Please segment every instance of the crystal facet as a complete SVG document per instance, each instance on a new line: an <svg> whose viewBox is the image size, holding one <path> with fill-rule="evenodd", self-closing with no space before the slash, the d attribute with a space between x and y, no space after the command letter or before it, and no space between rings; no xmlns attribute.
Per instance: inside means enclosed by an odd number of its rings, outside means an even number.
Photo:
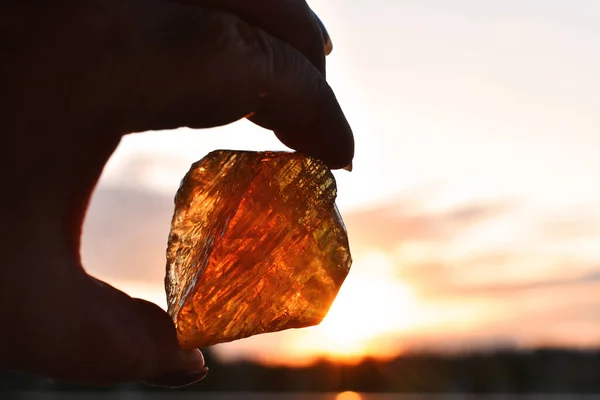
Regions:
<svg viewBox="0 0 600 400"><path fill-rule="evenodd" d="M169 314L174 319L180 344L185 348L199 348L264 333L319 324L325 316L349 271L351 260L345 227L335 205L336 185L331 171L320 161L297 153L279 152L253 152L221 150L213 152L194 164L184 178L175 198L175 208L168 245L166 287Z"/></svg>

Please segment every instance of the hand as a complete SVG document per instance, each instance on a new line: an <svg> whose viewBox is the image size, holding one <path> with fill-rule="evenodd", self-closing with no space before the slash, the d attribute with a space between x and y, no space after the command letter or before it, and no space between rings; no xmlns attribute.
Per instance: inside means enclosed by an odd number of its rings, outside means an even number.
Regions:
<svg viewBox="0 0 600 400"><path fill-rule="evenodd" d="M106 162L125 133L182 127L205 128L229 123L245 117L270 130L287 146L321 159L332 168L341 168L351 163L354 145L351 130L325 78L323 32L304 0L202 0L183 2L163 0L69 0L57 2L36 0L7 0L0 5L0 111L3 143L0 171L5 192L0 198L0 247L3 255L0 267L0 367L30 371L50 377L99 384L164 377L160 382L174 387L202 378L206 372L201 352L180 350L171 318L156 305L131 297L85 274L79 255L81 228L90 194Z"/></svg>

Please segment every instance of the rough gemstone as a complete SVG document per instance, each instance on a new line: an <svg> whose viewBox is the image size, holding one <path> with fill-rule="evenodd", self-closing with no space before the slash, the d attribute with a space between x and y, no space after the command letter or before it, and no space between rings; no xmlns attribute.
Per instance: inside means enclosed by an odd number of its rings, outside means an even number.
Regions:
<svg viewBox="0 0 600 400"><path fill-rule="evenodd" d="M165 281L169 313L174 320L180 345L185 348L199 348L264 333L319 324L325 316L349 271L351 260L346 230L334 202L337 192L334 176L321 161L295 153L281 152L254 152L221 150L213 152L194 164L184 178L175 198L175 208L167 250L167 273Z"/></svg>

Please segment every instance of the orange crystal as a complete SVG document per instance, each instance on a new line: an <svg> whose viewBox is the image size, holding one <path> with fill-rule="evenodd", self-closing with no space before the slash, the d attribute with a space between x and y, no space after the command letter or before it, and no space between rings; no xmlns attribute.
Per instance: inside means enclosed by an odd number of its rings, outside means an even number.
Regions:
<svg viewBox="0 0 600 400"><path fill-rule="evenodd" d="M311 326L320 323L327 313L349 271L351 261L346 230L334 202L337 191L334 176L321 161L297 153L279 152L254 152L221 150L213 152L194 164L184 178L175 198L175 209L167 251L167 275L165 280L169 312L175 323L180 344L185 348L199 348L243 338L258 334Z"/></svg>

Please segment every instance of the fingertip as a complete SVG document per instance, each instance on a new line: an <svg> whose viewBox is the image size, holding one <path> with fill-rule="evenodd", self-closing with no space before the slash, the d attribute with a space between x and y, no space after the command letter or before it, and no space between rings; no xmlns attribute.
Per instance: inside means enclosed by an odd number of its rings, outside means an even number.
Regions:
<svg viewBox="0 0 600 400"><path fill-rule="evenodd" d="M194 349L192 350L181 350L181 365L184 369L189 370L197 371L206 368L205 361L204 357L202 353L199 349Z"/></svg>
<svg viewBox="0 0 600 400"><path fill-rule="evenodd" d="M317 22L321 30L323 38L324 44L324 49L325 55L330 55L333 50L333 44L330 36L324 24L320 18L313 11L313 16Z"/></svg>
<svg viewBox="0 0 600 400"><path fill-rule="evenodd" d="M170 362L166 362L165 365L168 365L167 370L168 372L173 371L186 371L195 373L204 370L206 367L206 362L202 353L199 349L183 349L178 347L174 354L172 356Z"/></svg>
<svg viewBox="0 0 600 400"><path fill-rule="evenodd" d="M355 146L353 132L337 101L331 101L335 97L331 93L330 102L324 102L321 108L319 116L310 123L305 125L298 123L294 127L283 130L275 130L274 133L281 142L292 149L323 161L330 169L342 169L351 164L354 157Z"/></svg>
<svg viewBox="0 0 600 400"><path fill-rule="evenodd" d="M151 379L144 380L143 383L151 386L155 386L171 388L178 388L194 384L205 378L209 370L205 364L205 360L202 353L199 349L189 350L180 349L175 356L168 370Z"/></svg>
<svg viewBox="0 0 600 400"><path fill-rule="evenodd" d="M320 160L331 169L344 169L348 170L348 166L351 166L354 153L354 145L353 140L349 140L345 138L336 142L335 137L327 137L324 135L314 141L316 135L310 134L304 136L289 134L279 131L274 133L282 143L291 148L299 152Z"/></svg>
<svg viewBox="0 0 600 400"><path fill-rule="evenodd" d="M139 357L140 362L145 359L146 365L139 367L143 372L144 378L153 377L150 381L154 382L159 377L176 374L180 376L181 380L186 380L181 376L187 374L190 381L193 375L197 376L206 368L204 356L199 349L183 349L179 344L175 327L171 318L166 312L156 305L141 299L134 299L137 305L139 314L143 318L147 346L140 350L145 352L145 357Z"/></svg>

